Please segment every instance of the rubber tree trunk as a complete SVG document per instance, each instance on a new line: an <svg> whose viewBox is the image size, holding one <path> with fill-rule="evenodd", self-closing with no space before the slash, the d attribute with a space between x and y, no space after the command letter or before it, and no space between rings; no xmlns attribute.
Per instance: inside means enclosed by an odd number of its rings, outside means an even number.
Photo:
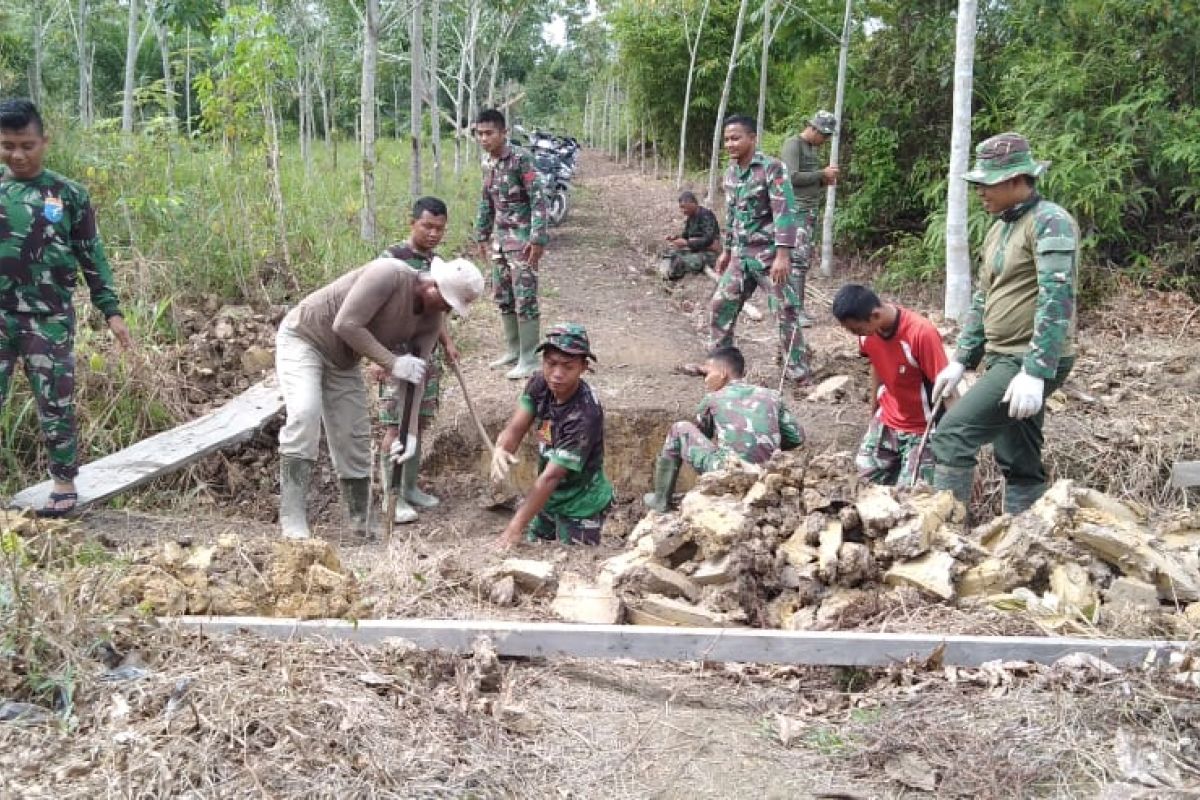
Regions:
<svg viewBox="0 0 1200 800"><path fill-rule="evenodd" d="M715 201L718 177L719 159L723 128L723 122L726 112L743 31L745 18L749 0L741 0L724 83L717 111L711 150L706 203L711 206Z"/></svg>
<svg viewBox="0 0 1200 800"><path fill-rule="evenodd" d="M138 0L129 0L129 6L126 49L124 71L124 82L122 100L122 117L121 132L130 135L133 131L133 112L138 40L137 24L138 20Z"/></svg>
<svg viewBox="0 0 1200 800"><path fill-rule="evenodd" d="M362 68L361 76L359 133L361 156L361 176L362 206L360 220L360 236L363 241L373 244L377 241L375 173L376 161L376 120L375 105L379 28L379 0L366 0L363 19Z"/></svg>
<svg viewBox="0 0 1200 800"><path fill-rule="evenodd" d="M694 39L688 39L689 57L689 65L685 88L685 94L680 126L680 133L678 159L676 174L676 189L681 190L686 160L688 120L698 51L710 0L704 0L697 25ZM685 26L689 11L685 5L683 14Z"/></svg>
<svg viewBox="0 0 1200 800"><path fill-rule="evenodd" d="M762 12L763 16L762 27L762 36L760 60L759 89L756 121L758 137L761 139L765 130L765 121L768 75L768 66L769 52L772 41L771 14L772 0L763 0Z"/></svg>
<svg viewBox="0 0 1200 800"><path fill-rule="evenodd" d="M78 71L78 109L80 122L85 127L89 127L93 120L92 89L92 59L94 51L88 38L88 27L90 7L89 0L78 0L75 22L74 21Z"/></svg>
<svg viewBox="0 0 1200 800"><path fill-rule="evenodd" d="M44 0L34 0L32 5L33 25L33 57L29 67L29 90L30 98L34 104L39 106L43 105L42 92L42 64L44 56L44 36L45 32L44 13Z"/></svg>
<svg viewBox="0 0 1200 800"><path fill-rule="evenodd" d="M170 32L168 26L161 19L155 19L154 25L162 63L163 80L164 82L165 106L164 110L167 116L172 122L173 130L176 123L176 104L174 75L171 63L170 40Z"/></svg>
<svg viewBox="0 0 1200 800"><path fill-rule="evenodd" d="M423 49L424 27L423 23L424 7L423 0L414 0L410 17L410 128L411 150L410 195L414 200L422 194L422 185L421 152L423 73L424 68Z"/></svg>
<svg viewBox="0 0 1200 800"><path fill-rule="evenodd" d="M975 47L977 7L977 0L959 0L956 28L956 49L954 75L952 127L948 176L946 234L946 278L944 312L947 319L960 320L969 308L971 299L971 281L968 220L968 186L962 178L969 165L971 134L974 53Z"/></svg>
<svg viewBox="0 0 1200 800"><path fill-rule="evenodd" d="M852 0L846 0L840 47L834 114L838 121L838 127L832 139L830 148L830 165L838 165L842 127L841 123L844 100L845 85L852 18ZM821 274L827 277L832 275L834 218L836 199L836 185L832 185L827 188L825 212L823 223L822 239Z"/></svg>
<svg viewBox="0 0 1200 800"><path fill-rule="evenodd" d="M439 190L441 183L441 130L440 87L438 76L440 51L440 28L441 0L432 0L430 42L429 51L427 55L427 98L430 108L432 161L432 177L434 188Z"/></svg>

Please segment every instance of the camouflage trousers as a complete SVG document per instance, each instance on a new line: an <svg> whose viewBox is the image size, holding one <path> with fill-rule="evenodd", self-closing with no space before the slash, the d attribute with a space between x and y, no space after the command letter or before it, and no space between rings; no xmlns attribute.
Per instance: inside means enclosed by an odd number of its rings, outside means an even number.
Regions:
<svg viewBox="0 0 1200 800"><path fill-rule="evenodd" d="M693 422L681 421L672 425L665 440L660 456L677 461L686 461L700 474L706 473L722 468L730 453L728 449L716 446Z"/></svg>
<svg viewBox="0 0 1200 800"><path fill-rule="evenodd" d="M791 252L790 260L791 270L789 277L789 282L797 296L802 309L805 304L804 289L806 276L810 268L814 248L815 234L816 212L800 210L797 215L798 220L796 245Z"/></svg>
<svg viewBox="0 0 1200 800"><path fill-rule="evenodd" d="M710 347L731 346L734 341L734 328L743 306L760 286L767 295L768 307L778 321L781 353L785 354L787 367L808 373L808 352L799 324L799 301L789 282L777 285L771 279L767 252L759 256L735 254L718 283L711 302L710 333Z"/></svg>
<svg viewBox="0 0 1200 800"><path fill-rule="evenodd" d="M917 463L917 455L923 435L899 431L885 424L877 414L873 418L856 454L856 464L860 477L872 483L887 485L912 485L914 476L932 486L935 462L932 447L927 443Z"/></svg>
<svg viewBox="0 0 1200 800"><path fill-rule="evenodd" d="M5 311L0 311L0 408L2 408L17 364L23 364L37 408L42 433L49 451L49 471L52 477L61 481L72 481L78 473L78 436L74 400L75 369L74 346L75 321L73 312L62 315L38 315Z"/></svg>
<svg viewBox="0 0 1200 800"><path fill-rule="evenodd" d="M420 401L419 414L424 428L424 422L431 420L435 417L440 404L440 383L444 370L442 351L439 343L434 349L427 363L427 369L423 393ZM379 394L379 409L378 418L380 423L387 426L399 426L400 420L402 396L395 381L386 379L380 383Z"/></svg>
<svg viewBox="0 0 1200 800"><path fill-rule="evenodd" d="M600 545L601 539L601 532L609 511L609 507L588 518L574 518L542 511L532 519L525 530L525 537L528 542L547 541L558 541L564 544Z"/></svg>
<svg viewBox="0 0 1200 800"><path fill-rule="evenodd" d="M522 320L539 319L540 315L538 300L538 271L523 259L520 251L505 251L493 248L492 273L493 299L499 308L501 314L515 314Z"/></svg>
<svg viewBox="0 0 1200 800"><path fill-rule="evenodd" d="M664 277L669 280L677 280L689 274L702 274L706 268L710 268L715 265L717 254L711 251L705 251L695 252L675 250L664 252L661 257L666 266Z"/></svg>

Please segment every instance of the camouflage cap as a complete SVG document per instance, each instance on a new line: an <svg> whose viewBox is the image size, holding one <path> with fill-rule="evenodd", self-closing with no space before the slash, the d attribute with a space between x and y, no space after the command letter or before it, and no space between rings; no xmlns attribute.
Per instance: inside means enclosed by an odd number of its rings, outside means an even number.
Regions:
<svg viewBox="0 0 1200 800"><path fill-rule="evenodd" d="M988 138L976 147L976 163L973 169L964 174L963 179L971 183L992 186L1020 175L1028 175L1036 179L1044 174L1050 162L1034 161L1028 139L1018 133L1008 132Z"/></svg>
<svg viewBox="0 0 1200 800"><path fill-rule="evenodd" d="M808 122L808 124L825 136L831 136L836 132L838 123L834 114L826 110L818 110Z"/></svg>
<svg viewBox="0 0 1200 800"><path fill-rule="evenodd" d="M574 323L559 323L548 329L542 342L536 348L535 352L540 352L547 348L553 348L568 354L585 356L596 361L595 355L591 352L588 334L584 326Z"/></svg>

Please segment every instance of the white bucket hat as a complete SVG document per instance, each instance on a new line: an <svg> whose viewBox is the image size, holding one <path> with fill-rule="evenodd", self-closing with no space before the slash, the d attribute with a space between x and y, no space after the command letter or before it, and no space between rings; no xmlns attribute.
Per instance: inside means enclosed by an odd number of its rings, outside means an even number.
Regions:
<svg viewBox="0 0 1200 800"><path fill-rule="evenodd" d="M430 273L444 299L460 317L467 317L470 304L474 302L484 291L484 279L478 268L469 260L461 258L445 261L435 256L432 260Z"/></svg>

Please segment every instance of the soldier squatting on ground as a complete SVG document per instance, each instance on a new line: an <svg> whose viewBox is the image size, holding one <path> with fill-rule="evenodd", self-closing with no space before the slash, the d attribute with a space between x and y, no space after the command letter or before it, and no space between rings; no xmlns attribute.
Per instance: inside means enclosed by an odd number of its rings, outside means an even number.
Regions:
<svg viewBox="0 0 1200 800"><path fill-rule="evenodd" d="M935 488L951 490L964 504L970 499L978 450L989 442L1005 479L1004 512L1016 514L1029 508L1046 490L1046 473L1042 460L1044 400L1065 381L1074 363L1079 229L1069 212L1039 196L1036 181L1049 165L1034 160L1028 140L1018 133L1004 133L985 140L976 149L976 166L963 177L975 186L985 210L996 218L984 239L976 292L958 340L954 359L936 378L934 398L953 391L967 369L983 363L987 368L978 381L944 417L931 441L936 461Z"/></svg>
<svg viewBox="0 0 1200 800"><path fill-rule="evenodd" d="M720 248L719 239L720 232L718 221L712 211L700 205L694 193L685 190L678 197L679 208L685 219L684 228L679 236L668 236L667 240L672 249L663 254L661 271L663 277L670 280L677 280L689 274L698 274L715 265Z"/></svg>
<svg viewBox="0 0 1200 800"><path fill-rule="evenodd" d="M928 483L933 483L934 461L931 449L919 447L935 413L932 391L935 379L948 362L939 333L931 322L919 314L893 303L885 303L868 287L849 283L838 290L833 302L833 315L844 328L858 337L860 354L869 359L871 366L871 420L855 459L861 477L874 483L912 485L918 478Z"/></svg>
<svg viewBox="0 0 1200 800"><path fill-rule="evenodd" d="M475 133L481 147L486 152L481 198L474 227L474 239L479 245L481 257L492 262L493 298L499 307L506 343L506 354L489 365L494 368L516 365L505 375L511 380L523 379L536 371L538 365L534 351L539 339L538 269L548 237L548 220L542 181L531 153L508 140L504 114L494 109L486 109L477 118Z"/></svg>
<svg viewBox="0 0 1200 800"><path fill-rule="evenodd" d="M818 151L837 130L837 119L832 113L820 109L808 122L804 130L797 136L788 138L783 144L780 158L787 167L796 201L798 233L795 246L792 251L790 281L799 301L802 327L812 325L805 312L806 278L811 264L816 225L823 188L836 184L839 173L837 165L820 166Z"/></svg>
<svg viewBox="0 0 1200 800"><path fill-rule="evenodd" d="M725 120L724 143L731 162L724 176L726 207L725 249L718 258L715 269L721 276L711 303L711 347L726 347L734 344L733 331L743 306L759 287L768 295L768 307L777 317L784 374L787 379L800 384L808 383L811 375L808 352L799 325L799 302L789 281L791 251L796 243L795 203L786 167L779 161L757 150L756 121L746 115L732 115Z"/></svg>
<svg viewBox="0 0 1200 800"><path fill-rule="evenodd" d="M656 463L653 492L644 496L646 507L659 511L668 510L682 463L686 460L699 474L720 469L733 457L754 464L764 463L778 450L791 450L804 444L804 432L777 391L744 383L745 365L743 354L735 346L714 349L705 365L704 383L708 391L697 408L695 423L683 421L672 424Z"/></svg>
<svg viewBox="0 0 1200 800"><path fill-rule="evenodd" d="M133 347L133 339L121 312L111 269L98 233L95 214L86 188L42 166L50 141L37 108L27 100L0 101L0 158L5 168L0 177L0 409L4 403L17 363L22 364L35 399L42 433L49 451L49 470L53 485L48 504L37 513L44 517L62 517L74 512L78 498L74 481L78 473L79 445L74 399L75 369L74 341L76 324L72 293L81 272L92 300L121 348Z"/></svg>

